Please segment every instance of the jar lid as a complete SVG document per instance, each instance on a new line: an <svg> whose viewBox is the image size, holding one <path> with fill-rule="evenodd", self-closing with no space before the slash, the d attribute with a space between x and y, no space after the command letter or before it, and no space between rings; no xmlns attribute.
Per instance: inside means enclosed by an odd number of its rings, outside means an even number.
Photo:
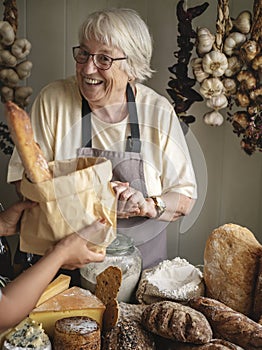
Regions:
<svg viewBox="0 0 262 350"><path fill-rule="evenodd" d="M106 252L109 253L113 253L123 251L125 251L134 246L134 241L132 238L122 234L117 234L116 239L107 247Z"/></svg>

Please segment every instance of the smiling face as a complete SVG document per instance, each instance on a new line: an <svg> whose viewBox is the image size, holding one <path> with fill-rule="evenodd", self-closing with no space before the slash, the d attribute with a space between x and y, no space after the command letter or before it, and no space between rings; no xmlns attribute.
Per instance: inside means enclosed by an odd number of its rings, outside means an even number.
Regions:
<svg viewBox="0 0 262 350"><path fill-rule="evenodd" d="M121 61L114 61L108 70L102 70L96 67L91 56L90 56L87 62L83 64L76 63L76 74L79 87L82 94L94 109L108 106L117 103L121 103L125 94L128 77L127 73L121 68ZM125 56L121 50L116 48L105 45L95 40L87 40L80 47L88 52L94 54L99 54L98 53L107 55L113 58L119 58Z"/></svg>

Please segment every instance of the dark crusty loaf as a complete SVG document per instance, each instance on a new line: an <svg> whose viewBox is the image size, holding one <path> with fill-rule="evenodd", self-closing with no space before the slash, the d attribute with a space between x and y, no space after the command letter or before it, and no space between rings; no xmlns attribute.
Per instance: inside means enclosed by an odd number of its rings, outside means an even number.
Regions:
<svg viewBox="0 0 262 350"><path fill-rule="evenodd" d="M172 350L244 350L244 349L232 343L225 340L219 339L213 339L209 342L204 344L199 345L195 344L174 342L167 344L162 344L165 346L159 349Z"/></svg>
<svg viewBox="0 0 262 350"><path fill-rule="evenodd" d="M141 317L142 313L146 306L141 304L131 304L120 302L119 305L119 319L117 325L110 329L103 329L102 336L102 350L126 350L130 349L135 350L152 350L156 349L154 339L152 333L143 328L141 324Z"/></svg>
<svg viewBox="0 0 262 350"><path fill-rule="evenodd" d="M214 230L209 237L206 243L204 255L204 279L206 286L206 296L220 301L233 309L251 317L253 304L255 287L258 269L259 259L262 253L262 246L256 239L252 232L246 228L235 224L226 224Z"/></svg>
<svg viewBox="0 0 262 350"><path fill-rule="evenodd" d="M143 312L141 321L144 326L153 333L168 339L175 340L182 342L190 342L198 344L208 343L212 338L212 330L205 316L199 312L191 308L175 302L169 301L161 301L147 306Z"/></svg>
<svg viewBox="0 0 262 350"><path fill-rule="evenodd" d="M261 256L259 264L259 270L256 282L256 286L255 290L254 301L253 312L252 317L255 321L259 321L262 316L262 256Z"/></svg>
<svg viewBox="0 0 262 350"><path fill-rule="evenodd" d="M246 316L230 308L224 304L216 300L205 297L199 297L197 298L193 298L188 302L191 307L194 308L205 315L211 325L214 333L217 338L221 338L229 341L242 347L246 350L262 349L262 326L250 319Z"/></svg>
<svg viewBox="0 0 262 350"><path fill-rule="evenodd" d="M55 325L53 345L53 349L56 350L101 350L101 335L100 328L97 322L89 317L83 316L74 316L60 319L56 321Z"/></svg>
<svg viewBox="0 0 262 350"><path fill-rule="evenodd" d="M130 349L135 350L155 350L156 348L154 340L153 335L142 327L142 326L139 322L132 320L119 320L116 326L109 331L103 332L102 337L102 350L126 350Z"/></svg>

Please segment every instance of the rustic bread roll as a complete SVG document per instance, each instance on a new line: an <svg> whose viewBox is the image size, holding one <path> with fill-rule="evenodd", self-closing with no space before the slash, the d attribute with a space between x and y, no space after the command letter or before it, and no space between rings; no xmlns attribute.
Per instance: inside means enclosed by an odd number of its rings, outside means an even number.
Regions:
<svg viewBox="0 0 262 350"><path fill-rule="evenodd" d="M16 104L11 101L7 101L5 105L5 114L7 122L11 135L13 141L16 147L24 167L25 168L25 172L29 180L34 183L42 182L51 179L52 175L48 167L48 164L38 144L35 142L32 128L30 119L26 111L17 106Z"/></svg>
<svg viewBox="0 0 262 350"><path fill-rule="evenodd" d="M56 321L55 326L53 345L53 350L91 350L101 350L101 337L100 328L97 322L89 317L83 316L74 316L60 319Z"/></svg>
<svg viewBox="0 0 262 350"><path fill-rule="evenodd" d="M189 302L189 306L197 310L205 315L211 325L211 326L216 337L224 339L242 347L246 350L262 349L262 326L240 313L235 311L219 301L210 298L202 297L192 298Z"/></svg>
<svg viewBox="0 0 262 350"><path fill-rule="evenodd" d="M262 246L256 239L252 232L246 228L235 224L226 224L214 230L209 237L206 243L204 254L204 279L206 286L206 296L221 301L231 308L244 314L250 316L252 312L253 301L259 261L262 251Z"/></svg>
<svg viewBox="0 0 262 350"><path fill-rule="evenodd" d="M162 337L182 342L189 342L197 344L201 344L209 342L212 338L212 330L205 316L199 312L191 308L175 302L169 301L161 301L147 306L143 312L141 322L148 330Z"/></svg>
<svg viewBox="0 0 262 350"><path fill-rule="evenodd" d="M262 256L260 259L259 266L259 270L256 282L256 286L255 290L254 301L253 312L252 317L255 321L259 321L260 318L262 318Z"/></svg>

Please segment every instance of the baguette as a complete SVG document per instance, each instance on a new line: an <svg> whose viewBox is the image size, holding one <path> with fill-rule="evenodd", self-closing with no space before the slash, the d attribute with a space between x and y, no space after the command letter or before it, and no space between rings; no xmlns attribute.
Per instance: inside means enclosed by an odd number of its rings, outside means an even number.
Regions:
<svg viewBox="0 0 262 350"><path fill-rule="evenodd" d="M189 306L204 314L211 325L215 336L226 340L242 347L246 350L251 350L262 349L262 325L255 322L246 316L234 310L217 300L205 297L197 297L189 300Z"/></svg>
<svg viewBox="0 0 262 350"><path fill-rule="evenodd" d="M16 104L11 101L7 101L5 104L5 115L12 139L16 147L21 160L24 167L27 178L33 183L37 183L52 179L51 171L49 170L48 163L44 156L42 151L37 143L35 142L32 128L30 119L26 111L17 106Z"/></svg>

